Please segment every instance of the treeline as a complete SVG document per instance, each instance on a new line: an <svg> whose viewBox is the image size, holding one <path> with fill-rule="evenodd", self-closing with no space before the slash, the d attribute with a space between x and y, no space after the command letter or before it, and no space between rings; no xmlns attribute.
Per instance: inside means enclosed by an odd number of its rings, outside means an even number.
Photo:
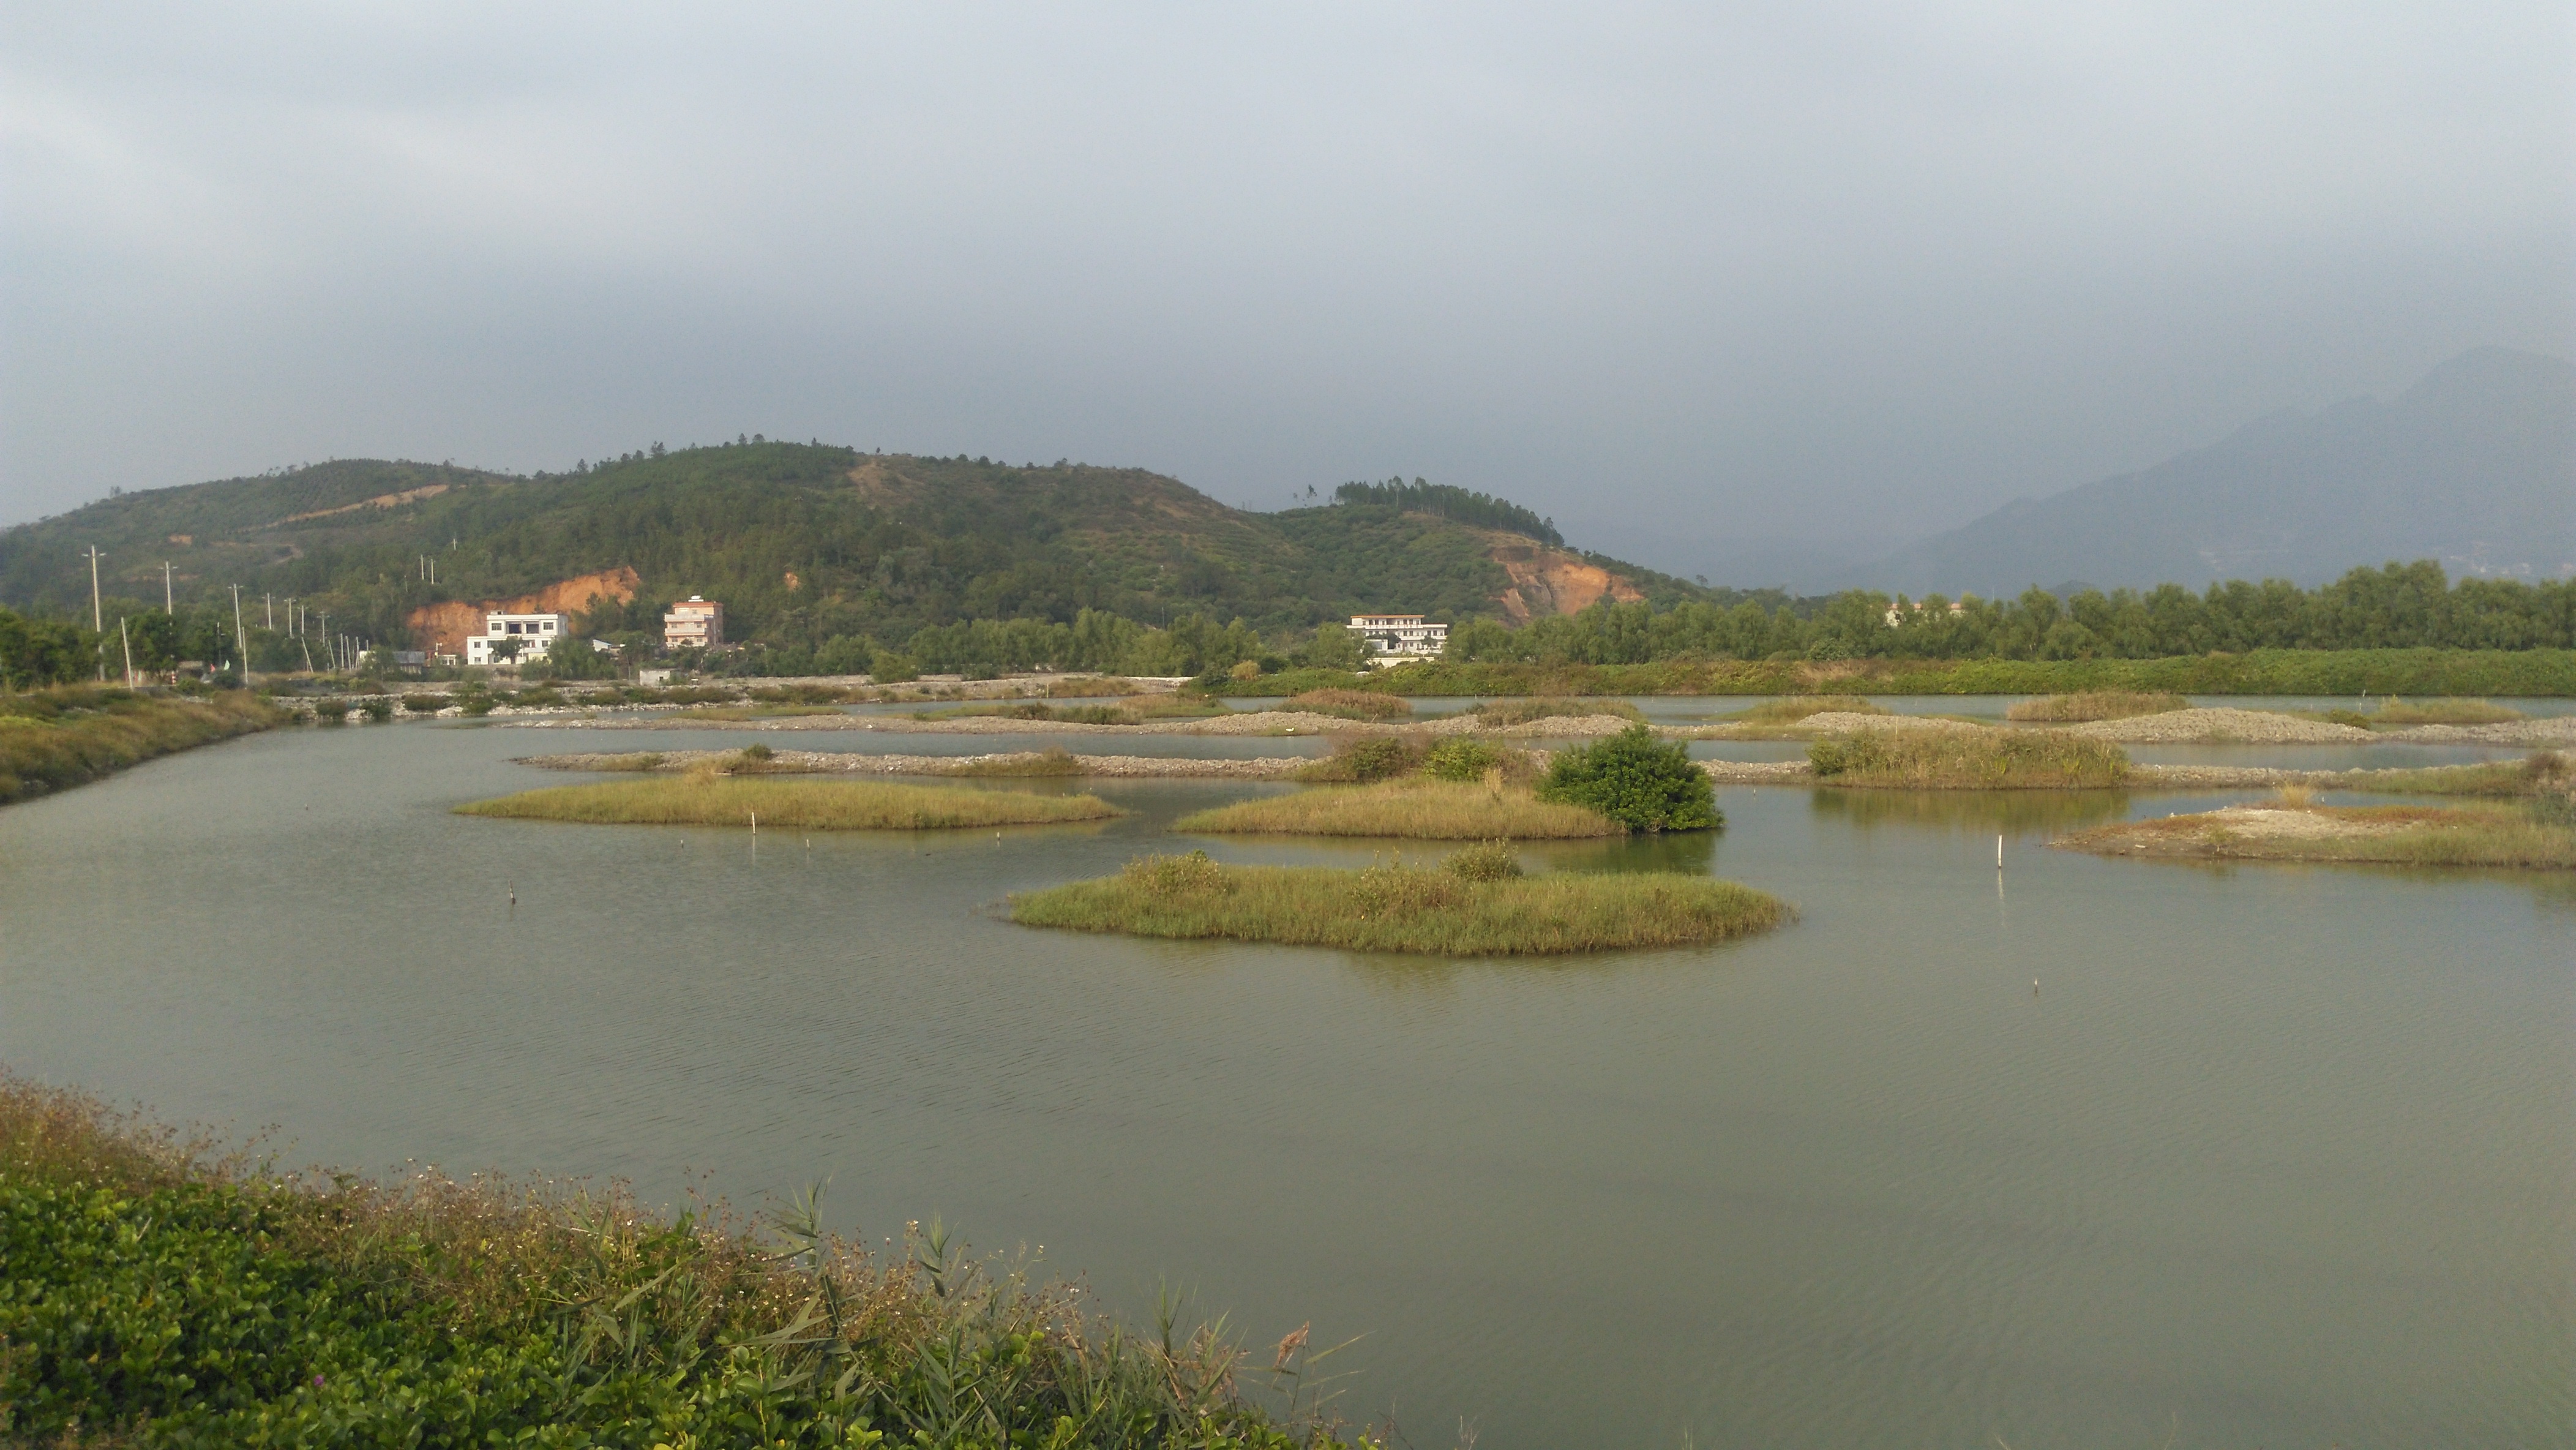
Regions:
<svg viewBox="0 0 2576 1450"><path fill-rule="evenodd" d="M1430 484L1418 477L1408 484L1397 476L1382 484L1353 481L1337 486L1334 497L1338 503L1389 506L1404 511L1426 513L1460 523L1522 534L1557 546L1565 542L1552 519L1500 498L1451 485Z"/></svg>
<svg viewBox="0 0 2576 1450"><path fill-rule="evenodd" d="M1575 615L1538 619L1517 630L1486 620L1454 628L1446 658L1454 662L1615 665L1671 660L1873 659L2010 660L2156 659L2271 649L2325 651L2418 648L2503 651L2576 648L2576 581L2448 580L2438 563L2361 568L2312 591L2281 580L2217 584L2199 594L2170 583L2150 590L2080 591L2067 600L2035 588L2010 601L1928 596L1919 600L1862 590L1772 607L1751 600L1729 607L1688 601L1662 610L1643 604L1600 604Z"/></svg>
<svg viewBox="0 0 2576 1450"><path fill-rule="evenodd" d="M237 665L240 655L230 611L181 603L172 611L134 601L110 600L105 611L105 629L93 631L85 621L24 615L0 607L0 686L17 691L105 678L122 682L129 658L136 675L158 676L188 661L214 669ZM305 668L304 643L281 632L249 627L253 670L275 672Z"/></svg>

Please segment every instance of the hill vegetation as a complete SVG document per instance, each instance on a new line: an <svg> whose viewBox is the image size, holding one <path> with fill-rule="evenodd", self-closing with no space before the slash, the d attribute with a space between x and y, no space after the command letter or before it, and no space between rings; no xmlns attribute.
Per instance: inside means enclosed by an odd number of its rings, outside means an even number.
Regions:
<svg viewBox="0 0 2576 1450"><path fill-rule="evenodd" d="M1045 664L1186 674L1310 641L1315 627L1367 609L1417 612L1452 621L1494 612L1514 580L1497 558L1496 530L1536 530L1514 544L1551 552L1553 531L1526 510L1455 487L1376 484L1316 506L1263 514L1229 508L1175 480L1142 470L861 453L845 447L745 440L729 445L636 453L558 474L524 477L438 465L358 460L188 487L132 492L0 534L0 603L46 618L88 620L88 546L100 548L110 614L160 614L165 559L180 603L228 606L231 583L262 603L252 622L268 633L270 600L297 599L335 631L408 646L424 613L446 603L526 598L573 579L599 579L598 593L567 602L590 634L658 639L666 603L696 593L726 603L729 635L776 650L785 668L868 670L877 652L918 649L927 668ZM1621 588L1664 604L1712 596L1694 584L1619 565ZM254 635L255 666L300 666L300 648L270 648Z"/></svg>

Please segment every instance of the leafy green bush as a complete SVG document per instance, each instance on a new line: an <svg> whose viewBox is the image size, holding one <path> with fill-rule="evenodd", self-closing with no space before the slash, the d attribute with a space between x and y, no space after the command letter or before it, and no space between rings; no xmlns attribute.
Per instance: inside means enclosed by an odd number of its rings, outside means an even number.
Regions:
<svg viewBox="0 0 2576 1450"><path fill-rule="evenodd" d="M1483 779L1488 771L1504 765L1503 752L1495 746L1479 740L1459 738L1441 741L1430 749L1424 761L1424 768L1429 775L1445 780L1474 781Z"/></svg>
<svg viewBox="0 0 2576 1450"><path fill-rule="evenodd" d="M433 714L442 709L450 702L446 696L424 693L402 695L400 702L404 710L418 714Z"/></svg>
<svg viewBox="0 0 2576 1450"><path fill-rule="evenodd" d="M336 698L326 698L315 701L313 708L317 719L333 723L343 723L352 708L348 701Z"/></svg>
<svg viewBox="0 0 2576 1450"><path fill-rule="evenodd" d="M911 655L893 651L879 651L873 657L869 671L872 681L879 684L917 681L921 672L920 662Z"/></svg>
<svg viewBox="0 0 2576 1450"><path fill-rule="evenodd" d="M1379 736L1346 738L1338 742L1334 754L1301 770L1297 778L1313 783L1372 783L1411 773L1423 760L1421 748L1412 741L1397 737Z"/></svg>
<svg viewBox="0 0 2576 1450"><path fill-rule="evenodd" d="M1557 754L1539 788L1540 798L1582 805L1627 824L1632 831L1660 832L1711 829L1721 826L1724 818L1715 806L1713 784L1680 743L1665 743L1641 722L1613 736Z"/></svg>
<svg viewBox="0 0 2576 1450"><path fill-rule="evenodd" d="M1443 869L1461 879L1478 883L1518 878L1525 874L1518 856L1507 841L1498 840L1474 844L1450 855L1442 863Z"/></svg>

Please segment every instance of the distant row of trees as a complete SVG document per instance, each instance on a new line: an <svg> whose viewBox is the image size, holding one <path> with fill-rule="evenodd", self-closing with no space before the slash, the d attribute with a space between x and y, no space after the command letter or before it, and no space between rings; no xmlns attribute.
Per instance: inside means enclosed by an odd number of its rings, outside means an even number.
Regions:
<svg viewBox="0 0 2576 1450"><path fill-rule="evenodd" d="M2576 649L2576 581L2449 580L2435 562L2359 569L2313 591L2282 581L2079 593L2068 600L2035 588L2011 600L1921 598L1854 590L1816 600L1600 604L1574 615L1538 619L1516 629L1492 620L1466 620L1451 631L1447 659L1468 663L1637 664L1680 659L2146 659L2274 649L2342 650L2422 647L2489 650ZM1033 617L982 617L923 627L889 644L866 632L815 633L682 661L721 673L748 675L874 674L887 679L930 673L985 675L1041 669L1161 676L1197 675L1251 660L1273 667L1351 668L1361 661L1360 645L1337 623L1306 631L1267 631L1190 612L1157 626L1106 610L1083 608L1069 622ZM13 689L120 674L129 644L137 670L156 674L186 660L236 659L229 610L185 606L128 613L125 638L72 621L0 612L0 681ZM653 650L654 635L632 630L609 634L625 646L624 659L568 645L528 672L559 677L607 676ZM254 668L264 673L304 668L311 643L253 626L248 640ZM623 608L607 602L583 632L622 621Z"/></svg>
<svg viewBox="0 0 2576 1450"><path fill-rule="evenodd" d="M1447 658L1468 662L1629 664L1695 657L1748 660L1780 657L2058 660L2093 658L2157 658L2270 648L2325 650L2422 647L2505 650L2576 647L2576 581L2448 580L2438 563L2423 561L2354 570L2312 591L2281 580L2217 584L2199 593L2171 584L2147 590L2082 591L2067 599L2034 588L2011 600L1905 596L1858 590L1770 607L1750 600L1730 607L1690 602L1660 611L1643 604L1599 604L1576 615L1538 619L1517 630L1491 621L1473 621L1452 630Z"/></svg>

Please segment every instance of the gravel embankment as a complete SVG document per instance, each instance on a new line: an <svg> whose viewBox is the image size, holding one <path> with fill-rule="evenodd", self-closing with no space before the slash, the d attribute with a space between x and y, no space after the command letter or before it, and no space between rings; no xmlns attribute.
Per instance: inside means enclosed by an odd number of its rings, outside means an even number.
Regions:
<svg viewBox="0 0 2576 1450"><path fill-rule="evenodd" d="M2070 733L2123 743L2288 743L2343 744L2365 743L2392 738L2359 727L2231 707L2190 709L2062 727Z"/></svg>

